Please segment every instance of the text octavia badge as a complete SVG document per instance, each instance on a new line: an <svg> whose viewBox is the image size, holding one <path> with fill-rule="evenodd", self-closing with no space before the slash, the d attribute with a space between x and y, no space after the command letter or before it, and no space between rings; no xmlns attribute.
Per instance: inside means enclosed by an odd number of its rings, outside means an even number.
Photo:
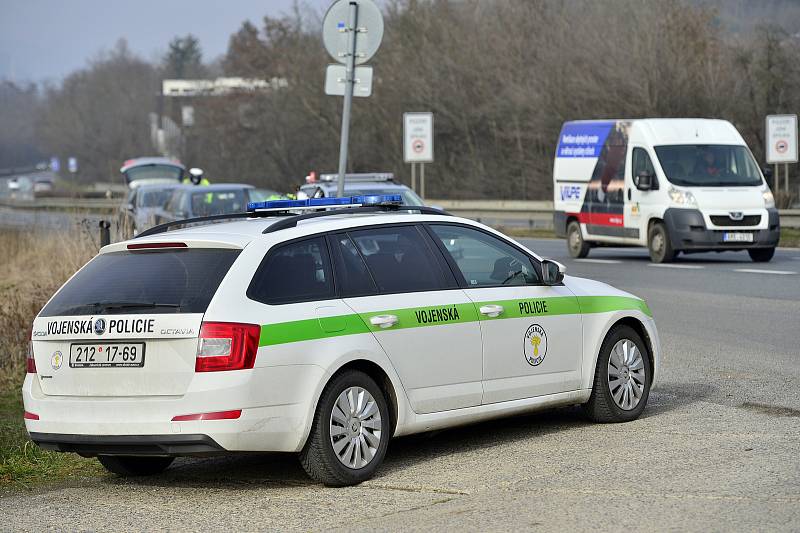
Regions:
<svg viewBox="0 0 800 533"><path fill-rule="evenodd" d="M535 366L539 365L545 358L547 351L547 337L543 328L537 324L532 324L527 330L524 337L524 354L527 361L530 365Z"/></svg>

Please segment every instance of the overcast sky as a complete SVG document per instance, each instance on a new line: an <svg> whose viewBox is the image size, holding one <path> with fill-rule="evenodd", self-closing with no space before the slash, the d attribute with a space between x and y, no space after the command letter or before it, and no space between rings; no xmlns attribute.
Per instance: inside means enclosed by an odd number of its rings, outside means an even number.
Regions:
<svg viewBox="0 0 800 533"><path fill-rule="evenodd" d="M0 0L0 79L11 79L15 81L59 81L68 73L85 65L87 60L103 50L111 49L120 38L126 38L131 49L148 61L161 56L174 36L192 33L200 39L205 59L209 60L225 53L230 35L246 20L251 20L260 28L263 15L279 15L292 8L293 0ZM302 0L301 4L323 12L333 0Z"/></svg>

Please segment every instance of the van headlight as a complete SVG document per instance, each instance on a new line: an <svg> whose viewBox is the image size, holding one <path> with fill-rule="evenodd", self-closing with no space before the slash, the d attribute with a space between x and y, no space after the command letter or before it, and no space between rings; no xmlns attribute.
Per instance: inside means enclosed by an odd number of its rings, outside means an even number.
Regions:
<svg viewBox="0 0 800 533"><path fill-rule="evenodd" d="M668 193L673 203L677 204L683 207L699 207L695 197L690 191L686 191L670 187Z"/></svg>
<svg viewBox="0 0 800 533"><path fill-rule="evenodd" d="M764 208L775 208L775 201L773 193L768 189L762 190L762 197L764 201Z"/></svg>

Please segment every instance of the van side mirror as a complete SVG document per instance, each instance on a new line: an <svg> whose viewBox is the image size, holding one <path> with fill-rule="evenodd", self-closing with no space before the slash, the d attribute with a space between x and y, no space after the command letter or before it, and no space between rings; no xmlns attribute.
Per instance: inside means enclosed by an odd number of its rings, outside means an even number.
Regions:
<svg viewBox="0 0 800 533"><path fill-rule="evenodd" d="M772 179L773 175L773 171L771 167L767 166L765 166L762 170L763 176L764 174L765 179Z"/></svg>
<svg viewBox="0 0 800 533"><path fill-rule="evenodd" d="M638 175L634 177L634 184L638 190L644 191L648 191L653 189L654 180L654 176L649 172L643 169Z"/></svg>
<svg viewBox="0 0 800 533"><path fill-rule="evenodd" d="M545 259L541 262L543 283L548 286L558 285L562 283L565 275L566 269L564 265L549 259Z"/></svg>

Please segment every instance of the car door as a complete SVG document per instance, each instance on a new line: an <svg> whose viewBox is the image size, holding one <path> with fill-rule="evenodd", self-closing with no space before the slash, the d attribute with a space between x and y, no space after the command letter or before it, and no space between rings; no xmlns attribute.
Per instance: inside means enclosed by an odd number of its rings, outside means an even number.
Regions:
<svg viewBox="0 0 800 533"><path fill-rule="evenodd" d="M580 386L582 354L582 325L577 299L565 286L545 286L540 281L540 267L525 252L506 240L477 228L458 224L429 224L427 228L456 273L465 292L478 308L483 347L483 403L486 404L575 390Z"/></svg>
<svg viewBox="0 0 800 533"><path fill-rule="evenodd" d="M332 235L329 241L335 258L336 278L342 298L364 321L384 350L398 374L414 411L418 413L429 413L480 405L482 398L482 354L481 337L475 306L459 287L449 267L428 236L417 225L392 225L353 230Z"/></svg>
<svg viewBox="0 0 800 533"><path fill-rule="evenodd" d="M658 195L652 191L658 189L658 182L655 169L650 156L646 148L641 145L632 147L630 171L626 177L625 229L627 237L634 243L647 244L647 223L651 215L653 201ZM636 186L639 174L646 171L652 175L653 190L641 191Z"/></svg>

